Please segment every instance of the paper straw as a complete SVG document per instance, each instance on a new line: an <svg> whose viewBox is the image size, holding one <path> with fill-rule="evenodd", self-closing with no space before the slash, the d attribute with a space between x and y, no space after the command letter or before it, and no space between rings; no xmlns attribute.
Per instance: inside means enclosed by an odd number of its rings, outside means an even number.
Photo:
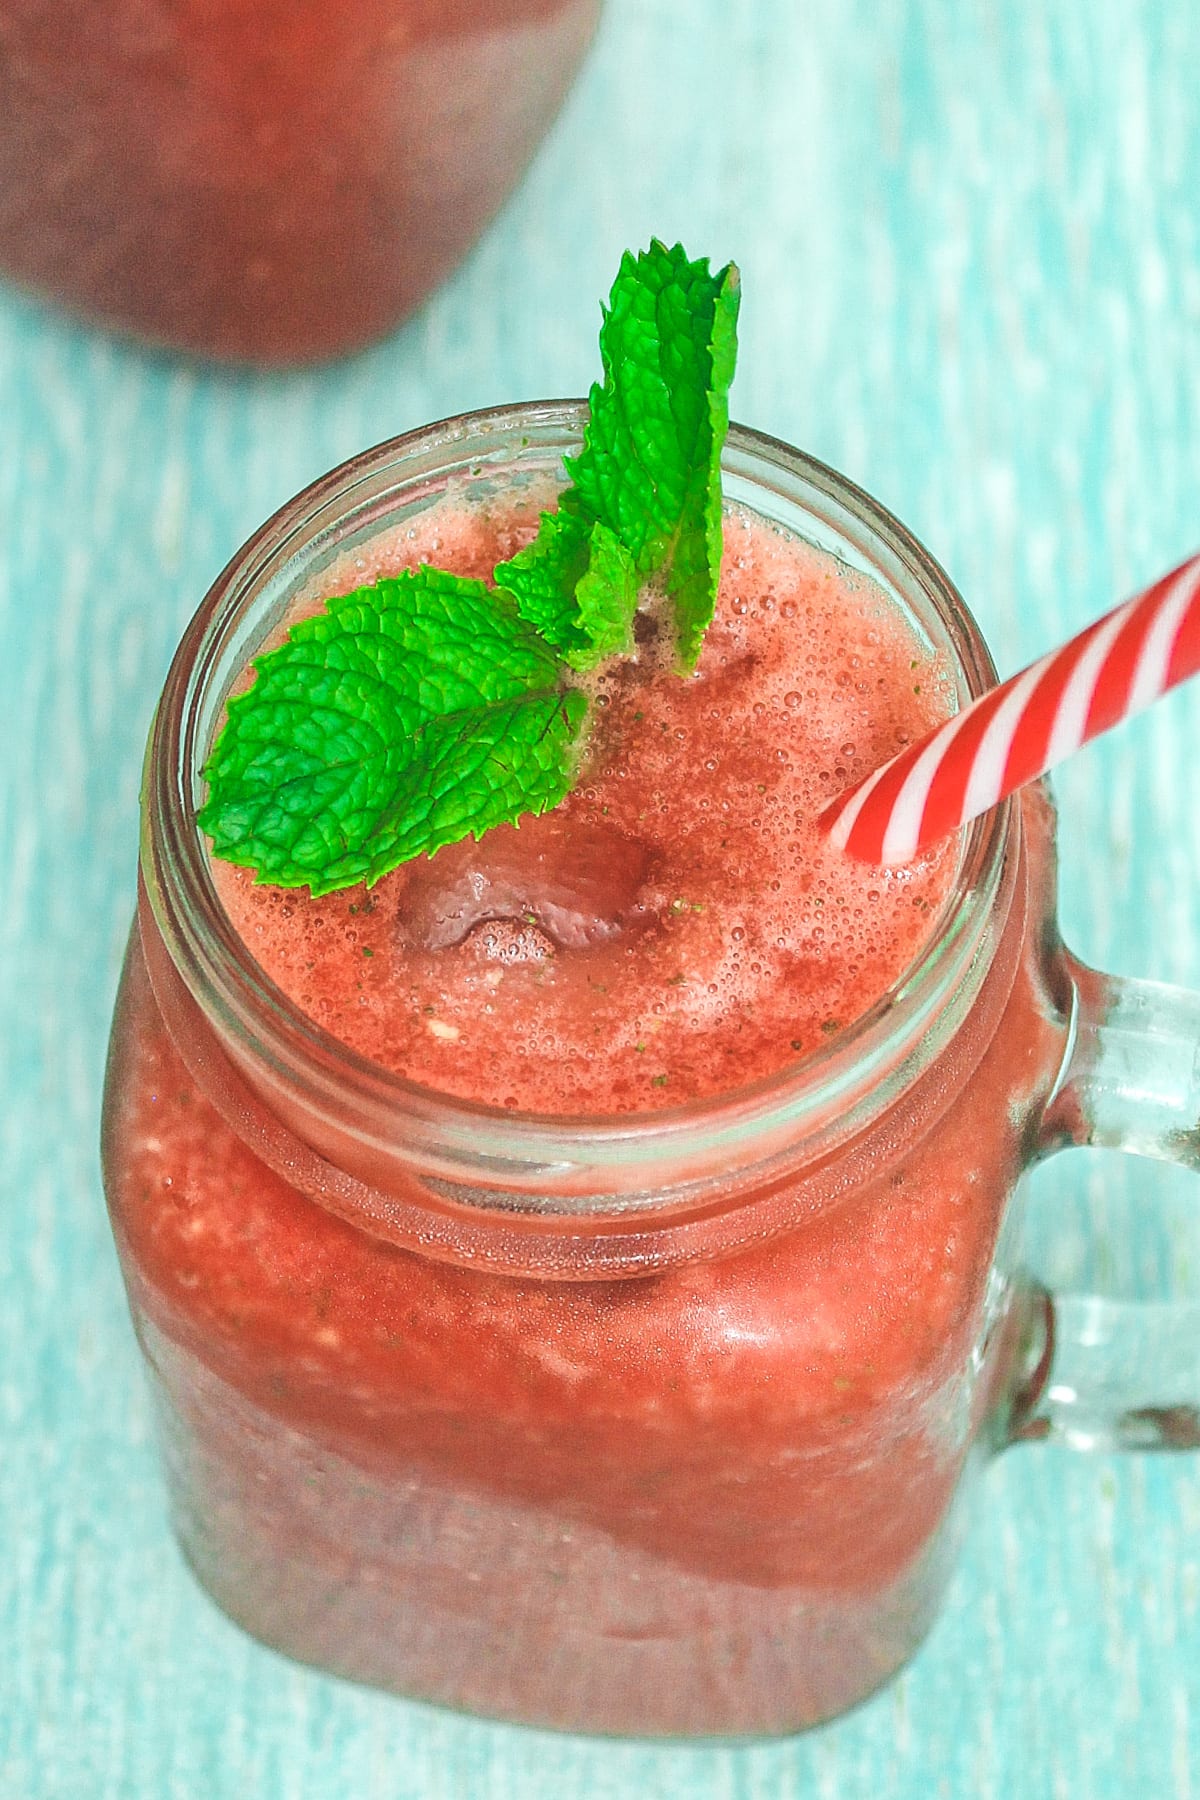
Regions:
<svg viewBox="0 0 1200 1800"><path fill-rule="evenodd" d="M1079 747L1139 711L1200 669L1200 552L1004 684L983 695L938 728L846 791L822 813L821 823L833 842L853 857L876 864L899 865L972 820L1075 752Z"/></svg>

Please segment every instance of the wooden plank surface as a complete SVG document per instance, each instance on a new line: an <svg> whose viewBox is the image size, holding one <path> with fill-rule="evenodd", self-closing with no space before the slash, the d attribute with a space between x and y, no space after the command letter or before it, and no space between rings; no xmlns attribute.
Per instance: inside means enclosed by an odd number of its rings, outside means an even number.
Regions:
<svg viewBox="0 0 1200 1800"><path fill-rule="evenodd" d="M742 263L746 303L734 415L802 444L867 486L913 526L957 578L1007 672L1200 543L1200 9L1190 0L611 0L592 62L525 186L450 285L396 338L346 366L284 378L241 378L147 357L0 292L0 1181L0 1794L7 1800L559 1800L1003 1797L1007 1800L1186 1800L1200 1793L1200 1459L1079 1458L1048 1447L1008 1454L986 1476L960 1578L936 1635L901 1681L856 1714L800 1741L742 1749L601 1745L464 1721L359 1692L291 1667L245 1640L199 1597L168 1539L137 1363L100 1200L95 1142L108 1013L131 902L139 761L151 707L177 635L215 572L248 531L300 484L365 443L462 408L511 397L580 392L592 374L597 306L622 247L655 233ZM1200 985L1200 706L1187 691L1078 759L1062 776L1064 924L1079 951L1111 968ZM1037 1256L1063 1282L1200 1292L1200 1215L1190 1180L1109 1156L1059 1159L1035 1179Z"/></svg>

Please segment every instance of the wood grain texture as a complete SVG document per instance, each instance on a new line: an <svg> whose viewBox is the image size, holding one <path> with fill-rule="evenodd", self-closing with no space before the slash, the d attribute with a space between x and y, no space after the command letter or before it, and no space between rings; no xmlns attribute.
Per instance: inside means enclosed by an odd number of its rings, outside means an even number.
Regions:
<svg viewBox="0 0 1200 1800"><path fill-rule="evenodd" d="M597 305L622 247L656 232L742 263L746 291L735 415L811 448L888 502L946 563L1008 672L1200 544L1200 11L1193 0L961 0L611 0L595 57L525 186L452 283L399 336L348 365L294 377L243 379L150 358L0 294L0 1180L0 1795L14 1800L561 1800L989 1797L1017 1800L1188 1800L1200 1793L1200 1459L1081 1458L1045 1448L1007 1455L987 1475L961 1575L935 1637L899 1682L860 1712L800 1741L745 1749L601 1745L454 1719L350 1689L287 1665L244 1639L200 1598L168 1540L140 1378L100 1199L95 1146L107 1018L131 902L139 761L151 707L180 627L240 539L300 484L365 443L473 404L582 390L592 373ZM1187 690L1080 757L1062 775L1065 930L1082 954L1115 969L1200 985L1200 704ZM1200 1290L1200 1216L1190 1182L1118 1158L1080 1155L1054 1162L1035 1179L1037 1254L1059 1280L1132 1292Z"/></svg>

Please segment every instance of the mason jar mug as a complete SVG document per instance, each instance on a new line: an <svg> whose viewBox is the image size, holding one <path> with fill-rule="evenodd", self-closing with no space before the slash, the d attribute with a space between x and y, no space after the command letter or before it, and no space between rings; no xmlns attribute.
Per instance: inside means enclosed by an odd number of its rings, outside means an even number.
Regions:
<svg viewBox="0 0 1200 1800"><path fill-rule="evenodd" d="M302 363L355 350L389 330L450 273L515 186L561 104L595 30L598 0L173 0L7 0L0 23L0 274L97 322L157 345L265 366Z"/></svg>
<svg viewBox="0 0 1200 1800"><path fill-rule="evenodd" d="M555 1727L606 1733L739 1736L793 1732L849 1707L893 1674L929 1630L951 1572L972 1477L1000 1447L1031 1436L1134 1445L1200 1443L1200 1359L1182 1314L1052 1299L1023 1269L1022 1171L1069 1144L1099 1143L1196 1164L1200 1000L1093 974L1064 951L1054 925L1054 819L1046 789L1036 786L964 832L951 894L921 951L890 992L783 1076L660 1112L564 1119L472 1104L390 1074L339 1044L273 986L220 907L196 820L201 768L230 687L296 595L377 534L454 495L497 502L551 476L581 434L582 406L548 402L462 417L384 445L339 468L282 509L232 561L189 626L168 678L147 752L138 911L116 1009L105 1104L104 1164L112 1223L153 1396L175 1530L197 1578L227 1614L277 1649L340 1675L448 1706ZM951 670L963 701L995 680L986 646L946 576L895 519L837 475L780 442L734 427L723 458L726 496L835 555L882 587Z"/></svg>

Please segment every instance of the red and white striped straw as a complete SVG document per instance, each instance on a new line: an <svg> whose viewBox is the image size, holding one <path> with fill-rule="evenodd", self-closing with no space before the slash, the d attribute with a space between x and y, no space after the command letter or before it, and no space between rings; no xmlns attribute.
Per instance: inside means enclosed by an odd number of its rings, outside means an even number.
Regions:
<svg viewBox="0 0 1200 1800"><path fill-rule="evenodd" d="M822 814L821 823L834 843L855 858L883 865L901 864L979 815L1075 752L1080 746L1139 711L1200 669L1200 552L1055 650L980 698L840 796Z"/></svg>

